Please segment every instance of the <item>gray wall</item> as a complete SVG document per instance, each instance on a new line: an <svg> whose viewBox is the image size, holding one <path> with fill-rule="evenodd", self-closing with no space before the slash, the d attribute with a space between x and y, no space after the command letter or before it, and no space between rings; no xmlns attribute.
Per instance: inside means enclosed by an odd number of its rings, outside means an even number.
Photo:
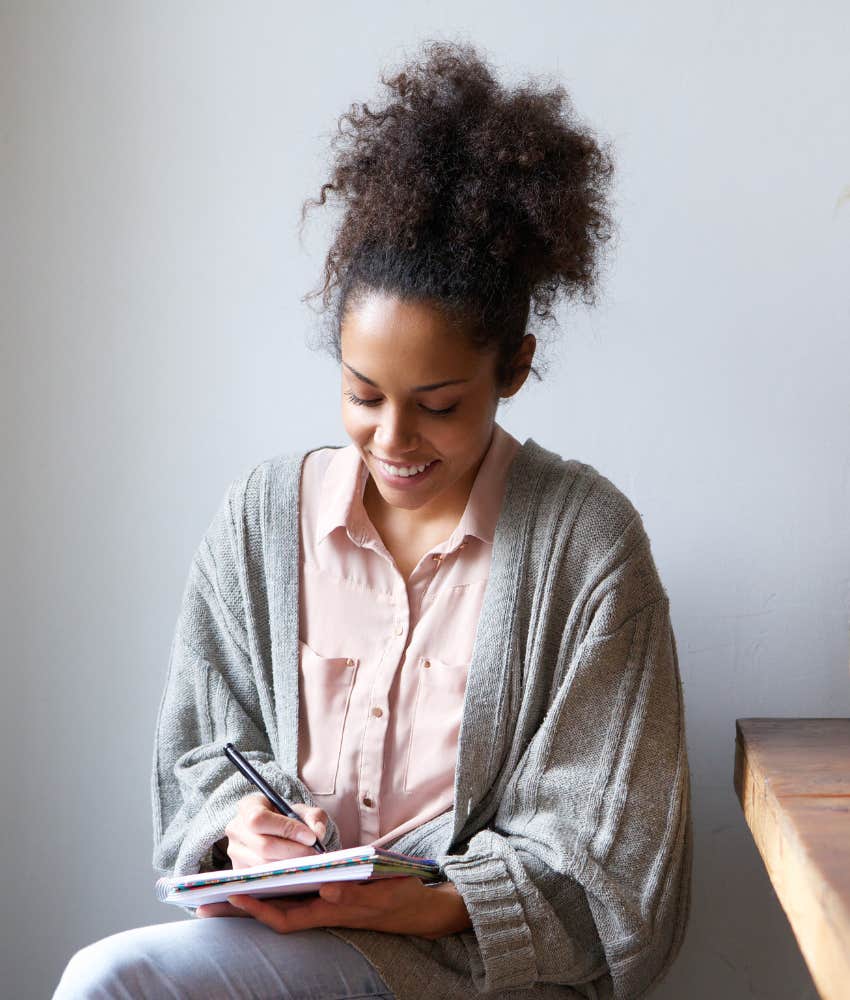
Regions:
<svg viewBox="0 0 850 1000"><path fill-rule="evenodd" d="M317 211L301 246L295 233L299 205L322 183L326 140L349 103L375 94L380 67L394 65L425 36L466 37L492 56L507 80L545 73L566 84L580 113L617 144L620 242L598 310L563 308L547 381L531 380L500 418L507 430L598 467L629 495L643 515L671 601L686 697L696 830L692 921L680 960L658 995L665 998L814 997L812 983L742 818L731 784L735 717L849 715L848 610L850 603L850 311L848 304L850 205L837 203L850 178L850 10L846 3L524 3L520 10L476 1L295 7L270 3L19 2L0 7L2 224L3 646L3 985L18 1000L47 997L73 951L100 937L141 924L183 918L153 899L149 781L152 733L179 602L191 556L228 482L264 458L292 449L344 442L335 365L304 345L316 318L298 298L318 281L328 226Z"/></svg>

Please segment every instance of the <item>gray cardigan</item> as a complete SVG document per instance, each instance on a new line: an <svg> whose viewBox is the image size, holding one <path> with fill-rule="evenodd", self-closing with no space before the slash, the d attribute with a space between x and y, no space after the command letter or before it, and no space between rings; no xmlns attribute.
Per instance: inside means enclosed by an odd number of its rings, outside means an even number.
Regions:
<svg viewBox="0 0 850 1000"><path fill-rule="evenodd" d="M332 929L368 957L399 1000L436 997L463 1000L480 992L495 998L637 998L648 992L666 972L680 949L689 914L692 850L692 824L683 696L668 603L640 516L625 495L591 466L561 457L528 438L512 460L494 539L492 561L471 659L458 747L453 808L386 846L439 860L469 910L473 928L435 940L356 929ZM271 785L290 801L316 804L297 775L298 693L299 482L304 452L270 458L231 483L193 559L183 597L156 723L152 775L154 867L158 875L180 875L215 869L212 851L243 796L256 790L222 754L223 743L232 740ZM330 850L341 846L331 817L327 840Z"/></svg>

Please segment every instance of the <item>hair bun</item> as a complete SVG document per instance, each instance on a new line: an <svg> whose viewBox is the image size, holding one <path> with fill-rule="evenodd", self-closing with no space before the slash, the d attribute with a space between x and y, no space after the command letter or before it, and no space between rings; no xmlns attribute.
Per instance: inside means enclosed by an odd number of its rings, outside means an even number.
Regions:
<svg viewBox="0 0 850 1000"><path fill-rule="evenodd" d="M324 205L329 195L339 200L345 210L326 258L323 287L304 298L320 295L326 310L337 297L332 319L334 337L351 293L371 287L387 289L405 298L435 299L451 314L471 320L481 343L502 341L505 354L514 348L524 332L531 304L537 320L552 320L552 306L558 295L595 302L603 246L615 232L606 199L614 171L613 157L577 119L565 88L526 84L509 91L498 82L488 64L469 43L430 41L422 45L422 55L389 77L381 76L385 97L371 105L355 103L340 117L338 133L332 140L333 160L330 179L322 185L319 200L307 199L301 211L302 226L308 207Z"/></svg>

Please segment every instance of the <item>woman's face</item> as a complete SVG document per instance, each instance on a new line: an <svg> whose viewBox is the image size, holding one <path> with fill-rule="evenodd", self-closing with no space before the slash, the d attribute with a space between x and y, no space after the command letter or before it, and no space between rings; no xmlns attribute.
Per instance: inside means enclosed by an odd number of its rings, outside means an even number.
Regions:
<svg viewBox="0 0 850 1000"><path fill-rule="evenodd" d="M383 500L392 507L420 511L429 518L462 510L491 439L499 395L512 395L524 379L500 393L495 380L496 354L476 351L436 308L423 302L407 302L375 292L348 309L341 327L342 416L345 429L360 453Z"/></svg>

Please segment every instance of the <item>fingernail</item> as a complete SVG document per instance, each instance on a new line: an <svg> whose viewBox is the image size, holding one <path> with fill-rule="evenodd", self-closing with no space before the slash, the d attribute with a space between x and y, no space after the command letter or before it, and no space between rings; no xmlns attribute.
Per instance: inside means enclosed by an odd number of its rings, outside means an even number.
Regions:
<svg viewBox="0 0 850 1000"><path fill-rule="evenodd" d="M316 840L316 836L312 831L308 830L300 831L297 832L297 840L301 843L307 846L310 846L314 844Z"/></svg>

